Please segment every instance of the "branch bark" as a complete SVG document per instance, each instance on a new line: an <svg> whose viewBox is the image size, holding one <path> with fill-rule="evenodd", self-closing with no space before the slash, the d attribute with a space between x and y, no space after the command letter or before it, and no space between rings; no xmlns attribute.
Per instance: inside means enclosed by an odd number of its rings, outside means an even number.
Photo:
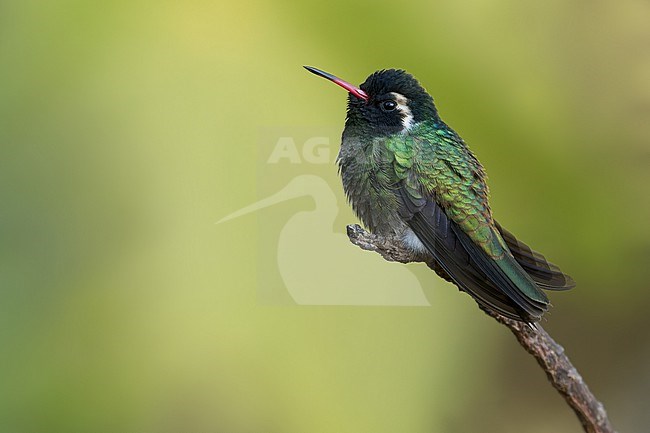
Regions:
<svg viewBox="0 0 650 433"><path fill-rule="evenodd" d="M595 398L582 378L565 353L563 347L556 343L546 331L538 324L535 329L523 323L506 318L494 312L484 309L484 312L509 329L515 336L520 345L535 358L546 374L553 387L558 391L573 410L587 433L616 433L610 423L603 405ZM356 224L347 226L347 233L351 242L365 250L377 252L386 260L403 263L416 262L424 262L439 275L447 281L452 281L435 261L426 256L417 254L402 247L402 243L397 239L371 234Z"/></svg>

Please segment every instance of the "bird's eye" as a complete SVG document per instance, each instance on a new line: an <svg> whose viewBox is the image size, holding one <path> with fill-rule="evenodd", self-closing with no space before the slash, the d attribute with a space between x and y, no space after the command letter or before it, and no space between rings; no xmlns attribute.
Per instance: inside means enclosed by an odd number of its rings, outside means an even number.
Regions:
<svg viewBox="0 0 650 433"><path fill-rule="evenodd" d="M389 100L382 102L381 107L383 111L392 111L396 109L397 105L398 104L394 101L392 100Z"/></svg>

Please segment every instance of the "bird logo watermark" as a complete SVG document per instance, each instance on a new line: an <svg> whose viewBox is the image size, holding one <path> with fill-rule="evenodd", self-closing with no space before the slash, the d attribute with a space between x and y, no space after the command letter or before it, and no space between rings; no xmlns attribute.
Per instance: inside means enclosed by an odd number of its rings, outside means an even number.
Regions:
<svg viewBox="0 0 650 433"><path fill-rule="evenodd" d="M406 266L388 264L377 255L365 252L351 245L345 233L345 225L357 221L347 206L337 173L335 160L340 140L340 130L335 127L286 127L260 129L257 164L257 190L258 200L221 218L217 223L220 229L236 220L242 221L244 216L257 215L256 219L248 218L246 224L257 224L258 242L258 301L263 304L390 306L428 306L429 302L416 275Z"/></svg>

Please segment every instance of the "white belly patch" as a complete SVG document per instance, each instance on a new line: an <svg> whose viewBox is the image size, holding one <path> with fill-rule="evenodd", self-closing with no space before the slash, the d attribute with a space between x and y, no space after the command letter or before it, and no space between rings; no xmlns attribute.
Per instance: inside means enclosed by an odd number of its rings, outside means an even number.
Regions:
<svg viewBox="0 0 650 433"><path fill-rule="evenodd" d="M420 253L427 253L428 251L424 244L422 243L413 231L408 227L404 232L402 236L402 240L405 246L413 251Z"/></svg>

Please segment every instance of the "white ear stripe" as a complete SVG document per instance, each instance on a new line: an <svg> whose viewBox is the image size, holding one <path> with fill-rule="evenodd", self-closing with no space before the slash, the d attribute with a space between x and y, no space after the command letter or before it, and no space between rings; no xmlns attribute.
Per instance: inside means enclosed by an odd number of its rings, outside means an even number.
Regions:
<svg viewBox="0 0 650 433"><path fill-rule="evenodd" d="M397 109L403 114L402 123L403 127L402 131L403 133L409 131L415 124L413 115L408 105L408 99L401 94L395 92L391 92L391 95L395 98L395 102L398 104Z"/></svg>

